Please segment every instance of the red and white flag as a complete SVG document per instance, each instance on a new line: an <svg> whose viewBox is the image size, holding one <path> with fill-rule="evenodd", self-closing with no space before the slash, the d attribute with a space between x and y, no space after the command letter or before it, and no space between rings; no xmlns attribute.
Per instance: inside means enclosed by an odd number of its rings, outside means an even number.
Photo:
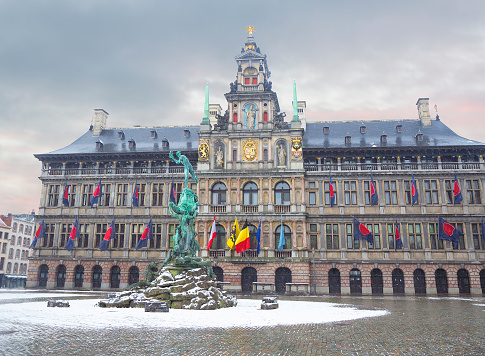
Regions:
<svg viewBox="0 0 485 356"><path fill-rule="evenodd" d="M214 216L213 223L211 229L210 235L210 239L207 246L207 252L210 249L213 241L216 236L216 231L215 214Z"/></svg>

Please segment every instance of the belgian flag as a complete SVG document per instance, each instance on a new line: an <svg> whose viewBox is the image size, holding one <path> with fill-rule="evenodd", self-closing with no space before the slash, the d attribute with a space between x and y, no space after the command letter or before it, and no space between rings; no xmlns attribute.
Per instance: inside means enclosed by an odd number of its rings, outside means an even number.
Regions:
<svg viewBox="0 0 485 356"><path fill-rule="evenodd" d="M236 251L237 253L241 253L248 249L250 245L249 230L248 224L246 220L240 232L236 241Z"/></svg>

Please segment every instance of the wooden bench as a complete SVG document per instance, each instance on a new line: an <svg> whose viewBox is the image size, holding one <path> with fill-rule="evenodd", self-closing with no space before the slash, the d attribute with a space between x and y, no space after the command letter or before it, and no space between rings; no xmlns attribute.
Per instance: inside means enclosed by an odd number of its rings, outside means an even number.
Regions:
<svg viewBox="0 0 485 356"><path fill-rule="evenodd" d="M275 287L274 283L258 282L253 282L253 293L272 293L272 295L275 291Z"/></svg>
<svg viewBox="0 0 485 356"><path fill-rule="evenodd" d="M218 288L222 290L224 289L224 285L229 285L232 283L230 282L225 282L219 281L215 281L217 288Z"/></svg>
<svg viewBox="0 0 485 356"><path fill-rule="evenodd" d="M286 283L286 294L290 295L291 294L309 294L309 284L307 283Z"/></svg>

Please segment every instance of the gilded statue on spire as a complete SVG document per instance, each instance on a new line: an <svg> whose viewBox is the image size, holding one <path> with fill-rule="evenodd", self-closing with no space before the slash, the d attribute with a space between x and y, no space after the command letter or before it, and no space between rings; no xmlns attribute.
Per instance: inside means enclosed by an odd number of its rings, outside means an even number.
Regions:
<svg viewBox="0 0 485 356"><path fill-rule="evenodd" d="M251 26L247 26L246 28L246 32L248 32L248 35L251 36L252 36L252 32L256 30L254 28L251 24Z"/></svg>

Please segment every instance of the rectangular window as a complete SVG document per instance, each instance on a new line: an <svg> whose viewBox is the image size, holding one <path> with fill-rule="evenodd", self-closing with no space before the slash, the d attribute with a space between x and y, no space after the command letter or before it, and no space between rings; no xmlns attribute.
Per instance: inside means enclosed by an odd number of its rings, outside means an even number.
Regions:
<svg viewBox="0 0 485 356"><path fill-rule="evenodd" d="M0 262L0 270L3 270L5 261L5 257L1 257Z"/></svg>
<svg viewBox="0 0 485 356"><path fill-rule="evenodd" d="M334 250L338 250L339 248L339 225L337 224L331 224L329 224L331 223L325 224L325 226L326 248L329 250L333 249Z"/></svg>
<svg viewBox="0 0 485 356"><path fill-rule="evenodd" d="M82 206L90 206L90 200L93 193L94 185L95 184L83 184L82 186L81 205Z"/></svg>
<svg viewBox="0 0 485 356"><path fill-rule="evenodd" d="M127 206L128 187L128 183L118 183L116 186L116 206Z"/></svg>
<svg viewBox="0 0 485 356"><path fill-rule="evenodd" d="M51 207L55 207L59 205L59 199L60 189L60 185L49 185L48 188L48 193L47 206Z"/></svg>
<svg viewBox="0 0 485 356"><path fill-rule="evenodd" d="M344 201L345 205L357 205L357 182L355 181L343 181L344 189Z"/></svg>
<svg viewBox="0 0 485 356"><path fill-rule="evenodd" d="M53 247L54 243L55 225L56 224L45 224L45 237L43 240L43 247Z"/></svg>
<svg viewBox="0 0 485 356"><path fill-rule="evenodd" d="M237 162L237 149L234 149L232 152L232 160L233 162Z"/></svg>
<svg viewBox="0 0 485 356"><path fill-rule="evenodd" d="M88 247L89 235L89 224L79 224L79 236L77 246L79 248L86 248Z"/></svg>
<svg viewBox="0 0 485 356"><path fill-rule="evenodd" d="M75 199L76 201L77 185L73 184L67 186L68 190L68 198L69 206L75 206L76 204Z"/></svg>
<svg viewBox="0 0 485 356"><path fill-rule="evenodd" d="M444 247L443 240L438 238L438 224L436 223L429 223L428 225L429 233L429 237L431 249L444 249Z"/></svg>
<svg viewBox="0 0 485 356"><path fill-rule="evenodd" d="M409 248L412 249L421 249L423 248L422 241L422 233L421 224L419 223L408 223L408 234Z"/></svg>
<svg viewBox="0 0 485 356"><path fill-rule="evenodd" d="M252 79L252 83L253 85L257 85L258 83L257 78L255 77L253 78Z"/></svg>
<svg viewBox="0 0 485 356"><path fill-rule="evenodd" d="M395 249L395 224L393 223L387 223L386 226L387 233L388 247L390 249Z"/></svg>
<svg viewBox="0 0 485 356"><path fill-rule="evenodd" d="M145 227L144 224L131 224L131 242L130 247L135 249L140 238L143 233Z"/></svg>
<svg viewBox="0 0 485 356"><path fill-rule="evenodd" d="M456 247L453 243L452 245L454 250L465 250L465 233L464 228L462 223L451 223L454 227L463 233L459 235L459 240L457 245Z"/></svg>
<svg viewBox="0 0 485 356"><path fill-rule="evenodd" d="M156 247L154 248L159 249L162 247L162 224L152 224L153 230L153 235L154 239L152 240L150 240L150 248Z"/></svg>
<svg viewBox="0 0 485 356"><path fill-rule="evenodd" d="M479 223L472 223L471 225L472 231L472 235L474 247L475 250L485 250L485 242L481 237L481 228Z"/></svg>
<svg viewBox="0 0 485 356"><path fill-rule="evenodd" d="M353 224L346 224L346 235L347 249L359 249L360 247L360 239L354 239L353 236Z"/></svg>
<svg viewBox="0 0 485 356"><path fill-rule="evenodd" d="M111 188L111 184L102 184L102 193L101 198L99 204L99 206L109 206L110 204L110 198Z"/></svg>
<svg viewBox="0 0 485 356"><path fill-rule="evenodd" d="M139 206L145 206L146 190L146 184L142 183L144 184L139 184Z"/></svg>
<svg viewBox="0 0 485 356"><path fill-rule="evenodd" d="M72 224L60 224L60 230L59 247L64 247L66 244L69 237L72 226Z"/></svg>
<svg viewBox="0 0 485 356"><path fill-rule="evenodd" d="M152 186L152 206L162 206L163 204L163 189L165 185L162 183L153 183Z"/></svg>
<svg viewBox="0 0 485 356"><path fill-rule="evenodd" d="M179 202L183 187L183 183L175 183L175 188L176 202Z"/></svg>
<svg viewBox="0 0 485 356"><path fill-rule="evenodd" d="M446 200L447 204L453 204L454 202L454 180L446 179L445 181L444 179L445 192Z"/></svg>
<svg viewBox="0 0 485 356"><path fill-rule="evenodd" d="M125 235L125 224L115 224L116 238L117 239L112 240L111 243L112 247L115 248L122 248L124 247Z"/></svg>
<svg viewBox="0 0 485 356"><path fill-rule="evenodd" d="M176 230L176 224L168 224L168 239L167 244L168 242L168 248L172 248L174 247L174 243L173 238L175 234Z"/></svg>
<svg viewBox="0 0 485 356"><path fill-rule="evenodd" d="M438 185L437 180L424 180L424 190L426 202L426 204L439 204L439 202Z"/></svg>
<svg viewBox="0 0 485 356"><path fill-rule="evenodd" d="M11 259L13 258L14 250L15 249L11 248L10 247L9 252L8 258Z"/></svg>
<svg viewBox="0 0 485 356"><path fill-rule="evenodd" d="M99 248L100 246L101 241L104 237L106 233L108 226L108 224L106 223L104 224L96 224L95 237L95 244L94 248Z"/></svg>
<svg viewBox="0 0 485 356"><path fill-rule="evenodd" d="M367 228L371 231L373 235L374 243L368 243L367 246L370 249L380 249L381 247L381 239L380 228L380 224L366 224Z"/></svg>
<svg viewBox="0 0 485 356"><path fill-rule="evenodd" d="M6 253L7 249L7 243L3 243L2 248L2 254Z"/></svg>
<svg viewBox="0 0 485 356"><path fill-rule="evenodd" d="M397 205L398 203L397 182L398 181L392 180L390 181L384 181L384 188L385 204L388 205Z"/></svg>
<svg viewBox="0 0 485 356"><path fill-rule="evenodd" d="M370 181L364 181L363 184L364 190L363 188L364 197L364 201L365 205L370 205L371 203L371 190L370 185L371 187Z"/></svg>
<svg viewBox="0 0 485 356"><path fill-rule="evenodd" d="M466 191L468 204L481 204L481 194L479 180L477 179L466 179L465 182Z"/></svg>
<svg viewBox="0 0 485 356"><path fill-rule="evenodd" d="M309 205L316 205L317 190L316 186L316 182L309 182L309 184L308 201Z"/></svg>
<svg viewBox="0 0 485 356"><path fill-rule="evenodd" d="M250 83L250 79L248 78L244 78L244 83L245 85L249 85Z"/></svg>

